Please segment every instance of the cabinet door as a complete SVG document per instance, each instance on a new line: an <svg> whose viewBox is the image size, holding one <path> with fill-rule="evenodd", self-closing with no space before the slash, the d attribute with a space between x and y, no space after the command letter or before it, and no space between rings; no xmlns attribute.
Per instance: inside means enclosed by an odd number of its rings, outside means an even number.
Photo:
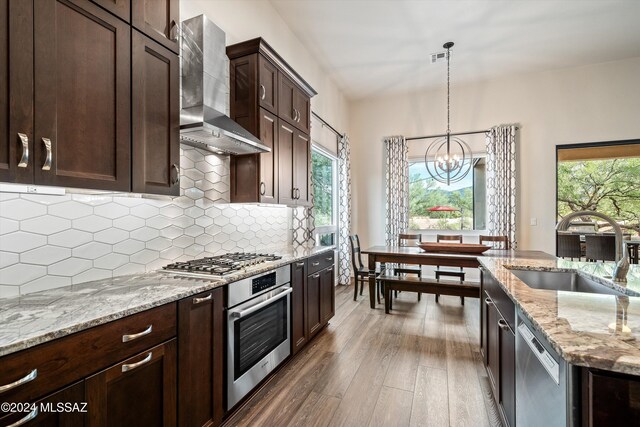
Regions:
<svg viewBox="0 0 640 427"><path fill-rule="evenodd" d="M264 109L260 109L260 139L263 144L271 148L271 152L267 153L262 153L259 155L260 181L259 186L260 202L265 203L278 203L278 162L279 156L278 145L276 137L278 134L278 121L275 115Z"/></svg>
<svg viewBox="0 0 640 427"><path fill-rule="evenodd" d="M136 0L132 2L132 25L137 29L174 52L179 54L178 40L179 22L179 0Z"/></svg>
<svg viewBox="0 0 640 427"><path fill-rule="evenodd" d="M26 425L34 427L80 427L84 426L85 411L89 411L90 407L84 405L85 399L84 382L78 382L54 393L36 402L30 412L22 413L15 413L3 417L0 412L0 425L5 426L11 426ZM31 421L26 421L28 417Z"/></svg>
<svg viewBox="0 0 640 427"><path fill-rule="evenodd" d="M485 367L488 361L487 345L488 327L487 319L488 317L488 312L490 303L490 299L484 291L484 287L485 275L481 269L481 288L480 311L480 350Z"/></svg>
<svg viewBox="0 0 640 427"><path fill-rule="evenodd" d="M167 427L176 425L176 343L173 339L126 360L86 379L86 394L89 411L87 415L87 425L103 427L112 426L128 427L145 426L162 426Z"/></svg>
<svg viewBox="0 0 640 427"><path fill-rule="evenodd" d="M127 22L130 22L130 12L131 0L90 0L97 4L98 4L110 12ZM134 0L134 3L139 1Z"/></svg>
<svg viewBox="0 0 640 427"><path fill-rule="evenodd" d="M134 30L132 36L132 105L133 125L132 188L133 192L161 194L176 196L180 194L179 177L179 122L179 59L177 55Z"/></svg>
<svg viewBox="0 0 640 427"><path fill-rule="evenodd" d="M582 368L582 426L599 427L634 425L640 417L640 381L637 376L633 376L604 371Z"/></svg>
<svg viewBox="0 0 640 427"><path fill-rule="evenodd" d="M281 120L278 120L279 124L278 129L278 200L280 204L295 205L294 190L294 147L296 143L296 132L291 125Z"/></svg>
<svg viewBox="0 0 640 427"><path fill-rule="evenodd" d="M201 426L210 424L219 425L223 414L222 400L223 384L223 309L222 289L216 289L180 301L178 305L178 382L178 426Z"/></svg>
<svg viewBox="0 0 640 427"><path fill-rule="evenodd" d="M332 266L323 270L322 269L320 280L320 288L321 296L320 294L321 304L320 302L322 324L325 325L335 315L335 306L334 267Z"/></svg>
<svg viewBox="0 0 640 427"><path fill-rule="evenodd" d="M130 106L131 97L130 82L130 26L91 2L77 0L43 0L34 2L35 122L34 156L35 183L106 190L129 191L131 187L130 179L131 125Z"/></svg>
<svg viewBox="0 0 640 427"><path fill-rule="evenodd" d="M508 326L505 320L501 316L499 328L499 358L500 368L499 379L500 401L505 418L510 426L515 426L515 335Z"/></svg>
<svg viewBox="0 0 640 427"><path fill-rule="evenodd" d="M28 183L33 183L33 3L28 1L18 1L0 0L0 45L4 47L0 52L0 181Z"/></svg>
<svg viewBox="0 0 640 427"><path fill-rule="evenodd" d="M278 73L278 116L282 119L293 125L296 125L297 114L295 110L296 92L300 90L296 86L287 76L282 73Z"/></svg>
<svg viewBox="0 0 640 427"><path fill-rule="evenodd" d="M304 206L310 206L309 191L309 178L311 149L309 136L296 130L295 140L293 150L294 164L293 162L294 172L294 184L296 204Z"/></svg>
<svg viewBox="0 0 640 427"><path fill-rule="evenodd" d="M487 345L486 350L487 370L496 401L499 401L499 368L500 370L499 333L498 321L500 318L500 314L493 303L489 303L487 311L487 334L486 341Z"/></svg>
<svg viewBox="0 0 640 427"><path fill-rule="evenodd" d="M310 134L310 99L304 92L297 88L294 94L294 104L295 112L297 113L296 122L297 127L305 133Z"/></svg>
<svg viewBox="0 0 640 427"><path fill-rule="evenodd" d="M276 67L268 60L259 54L258 59L259 71L258 69L259 78L258 93L259 105L272 113L277 114L279 109L277 109L278 103L277 99L278 93L278 72Z"/></svg>
<svg viewBox="0 0 640 427"><path fill-rule="evenodd" d="M306 288L305 283L307 276L306 261L300 261L292 264L291 281L291 285L293 290L291 300L292 319L291 323L292 327L292 354L296 354L307 342L307 313Z"/></svg>
<svg viewBox="0 0 640 427"><path fill-rule="evenodd" d="M307 292L307 305L308 339L310 339L321 329L322 325L321 291L321 272L307 276L306 290Z"/></svg>

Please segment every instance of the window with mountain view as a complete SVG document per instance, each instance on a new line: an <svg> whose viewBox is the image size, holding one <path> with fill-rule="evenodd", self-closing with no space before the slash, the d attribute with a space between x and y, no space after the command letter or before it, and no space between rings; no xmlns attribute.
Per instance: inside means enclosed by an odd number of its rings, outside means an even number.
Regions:
<svg viewBox="0 0 640 427"><path fill-rule="evenodd" d="M448 185L440 183L431 178L427 171L423 160L411 162L409 169L409 228L413 230L481 230L486 229L486 202L485 165L484 158L475 158L468 161L474 162L472 168L468 175L459 182Z"/></svg>

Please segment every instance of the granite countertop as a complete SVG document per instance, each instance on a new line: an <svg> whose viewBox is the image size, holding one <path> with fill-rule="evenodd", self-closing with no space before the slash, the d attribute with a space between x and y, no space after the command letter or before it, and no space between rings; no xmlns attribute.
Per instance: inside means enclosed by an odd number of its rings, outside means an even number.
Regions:
<svg viewBox="0 0 640 427"><path fill-rule="evenodd" d="M333 250L333 247L317 247L297 246L271 251L282 256L281 260L272 262L227 276L210 280L176 275L159 271L90 282L33 293L14 298L0 299L0 357L77 332L215 288L321 253Z"/></svg>
<svg viewBox="0 0 640 427"><path fill-rule="evenodd" d="M640 265L631 265L626 284L616 283L608 279L613 271L614 263L598 263L576 262L555 258L547 260L509 257L495 258L479 258L480 262L497 280L524 314L548 340L553 348L568 362L576 365L635 375L640 375ZM574 271L627 295L621 296L538 289L530 288L509 270L520 269L546 271Z"/></svg>

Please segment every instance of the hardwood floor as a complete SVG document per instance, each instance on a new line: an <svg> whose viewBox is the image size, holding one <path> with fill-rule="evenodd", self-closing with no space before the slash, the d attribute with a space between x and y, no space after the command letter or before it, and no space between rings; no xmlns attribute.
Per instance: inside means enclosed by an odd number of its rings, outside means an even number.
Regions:
<svg viewBox="0 0 640 427"><path fill-rule="evenodd" d="M393 314L385 315L383 305L374 310L369 308L369 299L366 294L353 302L353 287L337 286L336 291L336 314L326 329L267 383L238 413L227 422L225 426L449 426L492 426L500 424L479 353L479 315L478 300L467 298L463 307L458 297L441 296L437 305L433 295L423 295L420 303L415 293L402 292L394 302Z"/></svg>

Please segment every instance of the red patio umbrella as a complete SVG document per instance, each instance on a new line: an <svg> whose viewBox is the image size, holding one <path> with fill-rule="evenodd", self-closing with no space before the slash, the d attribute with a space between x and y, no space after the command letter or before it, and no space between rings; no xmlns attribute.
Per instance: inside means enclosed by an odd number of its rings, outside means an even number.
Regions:
<svg viewBox="0 0 640 427"><path fill-rule="evenodd" d="M431 212L449 212L460 211L460 209L448 206L436 206L426 209Z"/></svg>

